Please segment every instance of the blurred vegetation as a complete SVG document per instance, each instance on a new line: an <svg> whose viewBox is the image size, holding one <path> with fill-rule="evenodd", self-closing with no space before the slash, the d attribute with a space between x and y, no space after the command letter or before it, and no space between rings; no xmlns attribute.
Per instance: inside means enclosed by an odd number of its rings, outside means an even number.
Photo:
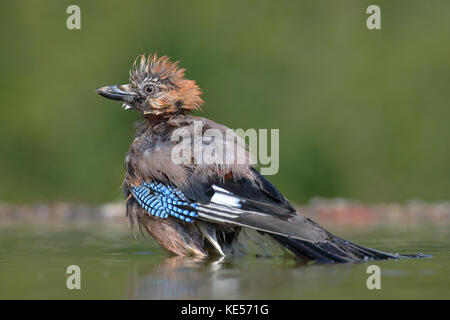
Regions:
<svg viewBox="0 0 450 320"><path fill-rule="evenodd" d="M123 175L123 159L134 134L132 124L139 116L135 113L121 111L119 105L98 96L93 90L104 85L127 82L128 70L137 55L154 51L180 60L189 78L195 79L203 89L206 102L203 115L234 128L280 128L280 172L270 178L291 201L302 202L315 196L356 198L366 201L401 201L412 198L435 200L450 198L449 100L450 60L450 1L428 1L230 1L66 1L2 0L0 4L0 32L2 43L0 54L0 200L11 202L57 201L102 202L121 198L119 189ZM365 27L367 5L377 3L382 8L382 30L370 31ZM66 9L71 3L81 6L82 29L71 31L66 28Z"/></svg>

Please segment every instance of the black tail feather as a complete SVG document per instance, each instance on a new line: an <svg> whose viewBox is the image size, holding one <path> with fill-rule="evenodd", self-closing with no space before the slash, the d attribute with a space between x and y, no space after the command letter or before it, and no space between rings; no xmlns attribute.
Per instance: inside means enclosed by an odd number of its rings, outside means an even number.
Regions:
<svg viewBox="0 0 450 320"><path fill-rule="evenodd" d="M306 261L313 260L320 262L328 263L339 262L345 262L347 261L335 255L333 255L310 242L296 239L273 234L271 234L272 239L273 238L294 254L299 258Z"/></svg>
<svg viewBox="0 0 450 320"><path fill-rule="evenodd" d="M412 258L423 257L423 255L403 255L387 253L364 247L345 240L338 237L332 236L326 241L318 243L314 243L307 241L292 238L279 235L271 234L272 239L273 238L299 258L306 261L313 260L317 262L328 263L354 262L372 260L381 260L403 258Z"/></svg>

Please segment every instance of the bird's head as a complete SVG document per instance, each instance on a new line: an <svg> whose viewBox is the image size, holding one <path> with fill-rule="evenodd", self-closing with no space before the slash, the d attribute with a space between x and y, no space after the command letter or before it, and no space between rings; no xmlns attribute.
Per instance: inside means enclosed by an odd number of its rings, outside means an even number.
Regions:
<svg viewBox="0 0 450 320"><path fill-rule="evenodd" d="M183 78L185 69L178 68L178 62L171 62L167 56L158 57L155 53L147 58L143 55L139 56L135 61L130 73L129 84L108 86L97 89L97 92L102 96L113 100L122 101L124 109L134 109L140 112L146 117L163 116L167 115L182 114L199 109L203 102L200 96L201 92L195 81Z"/></svg>

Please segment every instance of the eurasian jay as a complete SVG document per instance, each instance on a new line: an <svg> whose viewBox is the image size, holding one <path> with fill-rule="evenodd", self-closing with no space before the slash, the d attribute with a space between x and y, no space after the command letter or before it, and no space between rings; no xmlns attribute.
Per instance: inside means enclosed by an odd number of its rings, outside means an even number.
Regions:
<svg viewBox="0 0 450 320"><path fill-rule="evenodd" d="M330 233L311 220L305 217L263 176L249 162L250 156L246 146L239 137L230 133L231 129L207 119L189 115L193 110L198 110L203 103L200 90L195 81L184 78L184 69L178 67L178 62L172 63L167 56L158 57L154 54L147 58L143 55L136 60L130 73L129 84L103 87L96 91L104 97L122 102L124 108L138 111L144 118L138 129L125 160L126 173L122 188L126 199L126 213L129 223L144 229L163 247L176 255L189 256L231 255L245 253L253 247L260 249L263 255L275 255L280 252L291 253L300 260L322 262L352 262L373 259L387 259L407 256L381 252L346 241ZM206 161L200 155L210 146L229 147L226 156L231 155L232 161ZM201 135L212 129L221 134L209 139L202 139ZM184 138L194 137L180 149L180 139L174 139L181 131ZM244 161L237 161L239 153Z"/></svg>

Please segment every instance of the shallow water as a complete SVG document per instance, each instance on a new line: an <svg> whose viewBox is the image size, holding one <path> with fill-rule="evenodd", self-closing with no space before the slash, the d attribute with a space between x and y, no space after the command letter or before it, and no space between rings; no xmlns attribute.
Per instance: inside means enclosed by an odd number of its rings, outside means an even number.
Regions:
<svg viewBox="0 0 450 320"><path fill-rule="evenodd" d="M370 247L391 252L414 253L423 252L434 256L430 259L398 260L352 264L320 265L300 265L291 259L273 259L250 256L207 261L170 256L152 240L146 240L138 236L137 241L125 226L113 224L99 225L16 225L0 228L0 299L231 299L319 299L335 298L339 299L442 298L450 299L450 226L423 226L399 230L388 228L355 232L332 230L336 234ZM81 290L67 290L66 285L66 268L70 265L78 265L81 269ZM381 267L381 290L369 290L366 285L367 276L366 269L371 263Z"/></svg>

